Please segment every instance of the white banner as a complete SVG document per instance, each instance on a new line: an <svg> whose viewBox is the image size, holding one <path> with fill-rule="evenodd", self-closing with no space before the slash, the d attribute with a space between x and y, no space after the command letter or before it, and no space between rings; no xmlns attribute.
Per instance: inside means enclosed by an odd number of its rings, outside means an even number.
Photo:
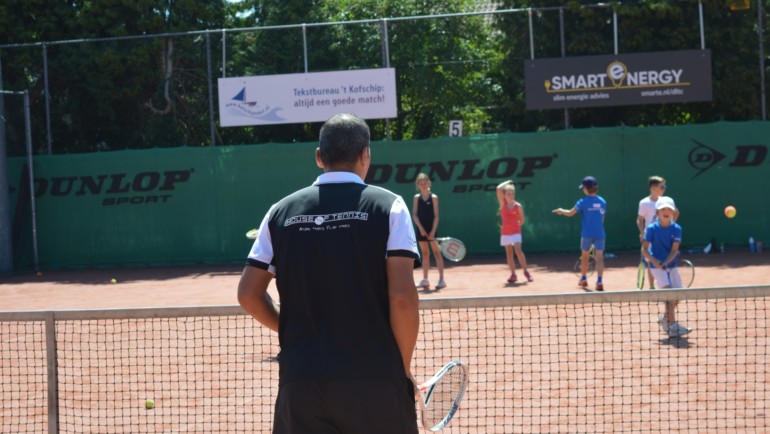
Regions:
<svg viewBox="0 0 770 434"><path fill-rule="evenodd" d="M313 122L322 122L339 113L350 113L365 119L397 118L395 68L376 69L243 77L219 78L218 86L220 122L222 127Z"/></svg>

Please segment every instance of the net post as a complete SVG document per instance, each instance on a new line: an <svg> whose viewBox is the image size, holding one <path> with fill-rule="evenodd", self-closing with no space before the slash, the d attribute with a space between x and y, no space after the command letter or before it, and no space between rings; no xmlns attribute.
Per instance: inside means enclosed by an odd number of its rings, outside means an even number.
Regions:
<svg viewBox="0 0 770 434"><path fill-rule="evenodd" d="M48 430L49 434L57 434L59 431L59 416L58 412L59 408L58 397L58 373L57 348L55 316L53 312L46 313L45 324L47 367L47 386L48 416Z"/></svg>

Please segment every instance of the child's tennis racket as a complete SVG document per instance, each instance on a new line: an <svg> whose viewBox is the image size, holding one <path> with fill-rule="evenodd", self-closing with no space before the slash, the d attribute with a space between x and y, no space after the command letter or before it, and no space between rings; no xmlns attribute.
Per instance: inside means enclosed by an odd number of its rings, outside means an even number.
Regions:
<svg viewBox="0 0 770 434"><path fill-rule="evenodd" d="M645 256L642 256L640 262L638 270L637 287L640 290L642 290L644 285L645 280L646 270L647 263L644 257Z"/></svg>
<svg viewBox="0 0 770 434"><path fill-rule="evenodd" d="M422 425L428 430L434 432L441 430L449 423L457 411L467 386L468 380L467 368L461 361L452 361L439 370L431 379L424 383L416 386L417 398L420 408Z"/></svg>
<svg viewBox="0 0 770 434"><path fill-rule="evenodd" d="M257 238L259 234L259 230L255 228L250 230L245 234L247 239L255 239Z"/></svg>
<svg viewBox="0 0 770 434"><path fill-rule="evenodd" d="M438 242L441 253L447 259L454 262L459 262L464 258L467 252L466 248L463 242L458 239L451 237L434 238L434 240Z"/></svg>

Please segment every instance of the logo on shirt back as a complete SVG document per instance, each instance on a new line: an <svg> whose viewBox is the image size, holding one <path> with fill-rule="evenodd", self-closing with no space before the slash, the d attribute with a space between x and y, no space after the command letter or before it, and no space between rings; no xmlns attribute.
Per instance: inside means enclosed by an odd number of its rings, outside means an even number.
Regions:
<svg viewBox="0 0 770 434"><path fill-rule="evenodd" d="M287 227L296 224L309 223L313 223L316 225L321 225L328 222L338 222L346 220L361 220L365 221L368 220L368 213L357 211L349 211L340 213L317 215L301 215L287 218L283 225Z"/></svg>

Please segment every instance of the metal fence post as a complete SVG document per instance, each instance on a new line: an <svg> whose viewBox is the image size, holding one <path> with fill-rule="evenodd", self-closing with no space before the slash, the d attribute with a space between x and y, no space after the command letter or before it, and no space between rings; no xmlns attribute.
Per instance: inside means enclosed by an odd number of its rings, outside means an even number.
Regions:
<svg viewBox="0 0 770 434"><path fill-rule="evenodd" d="M700 36L701 46L701 50L705 50L705 37L704 28L703 7L702 2L703 1L699 0L698 5L699 14Z"/></svg>
<svg viewBox="0 0 770 434"><path fill-rule="evenodd" d="M10 200L7 165L7 153L4 102L2 64L1 51L0 53L0 274L11 272L13 268L13 254L10 204Z"/></svg>
<svg viewBox="0 0 770 434"><path fill-rule="evenodd" d="M535 59L534 46L533 25L532 8L527 9L528 13L529 35L530 47L530 51L531 59Z"/></svg>
<svg viewBox="0 0 770 434"><path fill-rule="evenodd" d="M210 146L215 146L215 131L214 108L213 88L212 73L211 48L210 37L210 32L205 33L206 45L207 75L208 86L210 129Z"/></svg>
<svg viewBox="0 0 770 434"><path fill-rule="evenodd" d="M613 12L613 24L614 46L614 54L618 54L619 52L618 35L618 26L617 13L614 9Z"/></svg>
<svg viewBox="0 0 770 434"><path fill-rule="evenodd" d="M51 125L50 102L50 91L48 75L47 48L47 45L44 41L42 44L43 64L44 82L45 104L46 121L47 153L52 155L52 134Z"/></svg>
<svg viewBox="0 0 770 434"><path fill-rule="evenodd" d="M761 113L761 120L766 120L766 98L765 77L764 44L763 40L764 36L763 21L763 0L757 0L758 24L758 43L759 57L760 65L759 63L760 73L760 91Z"/></svg>
<svg viewBox="0 0 770 434"><path fill-rule="evenodd" d="M389 42L387 22L387 17L380 20L381 47L382 55L382 63L384 67L388 68L390 67L389 54ZM391 140L390 123L390 119L385 119L385 123L386 135L387 140Z"/></svg>
<svg viewBox="0 0 770 434"><path fill-rule="evenodd" d="M565 35L564 22L564 9L560 7L559 10L559 20L560 36L561 56L566 57ZM568 108L564 108L564 128L569 130L570 126L570 117Z"/></svg>
<svg viewBox="0 0 770 434"><path fill-rule="evenodd" d="M307 39L307 25L303 23L302 25L303 45L304 67L304 72L307 73L309 69L308 66L308 60Z"/></svg>
<svg viewBox="0 0 770 434"><path fill-rule="evenodd" d="M225 78L226 76L226 30L222 28L222 77Z"/></svg>
<svg viewBox="0 0 770 434"><path fill-rule="evenodd" d="M39 264L38 245L36 218L36 205L33 160L30 111L30 104L29 93L26 89L23 93L25 118L25 129L27 153L27 158L29 178L31 212L33 247L33 255L34 267L36 272L40 270Z"/></svg>

